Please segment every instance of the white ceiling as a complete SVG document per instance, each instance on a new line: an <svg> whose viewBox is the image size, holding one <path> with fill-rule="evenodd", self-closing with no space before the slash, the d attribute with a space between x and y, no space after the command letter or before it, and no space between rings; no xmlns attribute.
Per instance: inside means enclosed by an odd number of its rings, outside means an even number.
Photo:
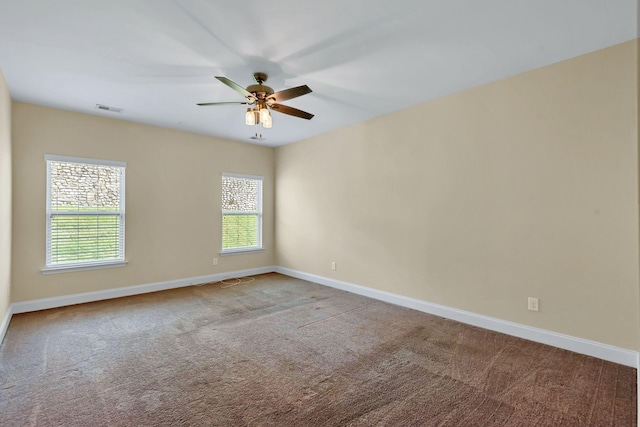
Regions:
<svg viewBox="0 0 640 427"><path fill-rule="evenodd" d="M636 0L329 0L315 1L271 0L267 1L183 0L0 0L0 64L14 100L154 125L247 142L256 130L244 124L244 107L240 105L197 107L196 102L243 101L242 96L215 79L216 75L226 76L244 87L252 83L252 72L263 71L270 75L267 84L277 91L306 83L314 92L282 103L317 115L310 121L273 113L273 128L262 132L267 139L259 144L274 146L286 144L518 73L636 38ZM104 104L125 109L121 114L96 110L95 104Z"/></svg>

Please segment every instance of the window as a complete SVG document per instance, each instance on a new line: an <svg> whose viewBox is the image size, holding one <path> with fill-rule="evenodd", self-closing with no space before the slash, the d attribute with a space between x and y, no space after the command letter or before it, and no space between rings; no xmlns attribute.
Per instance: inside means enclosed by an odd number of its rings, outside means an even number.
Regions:
<svg viewBox="0 0 640 427"><path fill-rule="evenodd" d="M125 163L110 161L46 155L47 173L46 240L46 267L42 272L69 271L102 267L124 265L125 195Z"/></svg>
<svg viewBox="0 0 640 427"><path fill-rule="evenodd" d="M243 252L262 249L262 177L222 173L222 253L237 252Z"/></svg>

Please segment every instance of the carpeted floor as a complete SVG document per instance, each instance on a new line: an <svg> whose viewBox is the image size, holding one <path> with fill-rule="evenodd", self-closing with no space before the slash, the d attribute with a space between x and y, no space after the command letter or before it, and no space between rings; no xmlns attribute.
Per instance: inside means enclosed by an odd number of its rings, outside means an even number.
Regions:
<svg viewBox="0 0 640 427"><path fill-rule="evenodd" d="M255 281L224 289L217 283L14 316L0 350L0 424L6 426L476 426L636 426L636 369L507 336L277 274L258 275Z"/></svg>

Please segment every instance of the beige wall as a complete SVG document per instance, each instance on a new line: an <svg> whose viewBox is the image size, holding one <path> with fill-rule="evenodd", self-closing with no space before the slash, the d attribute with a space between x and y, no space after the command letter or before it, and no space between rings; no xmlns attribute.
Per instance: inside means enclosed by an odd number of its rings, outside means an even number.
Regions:
<svg viewBox="0 0 640 427"><path fill-rule="evenodd" d="M13 302L178 279L270 265L274 264L273 207L274 149L217 139L188 133L16 102L13 106L13 214ZM52 154L126 161L126 267L46 275L40 273L45 264L45 213L46 181L45 154ZM264 252L220 257L218 267L212 266L212 258L219 256L221 245L220 183L222 171L264 176Z"/></svg>
<svg viewBox="0 0 640 427"><path fill-rule="evenodd" d="M639 309L638 154L636 121L637 49L633 41L467 91L277 149L276 154L276 221L277 263L284 267L342 280L435 303L630 349L638 350ZM540 313L527 311L528 296L540 298ZM337 271L330 271L331 261L337 261Z"/></svg>
<svg viewBox="0 0 640 427"><path fill-rule="evenodd" d="M0 324L3 321L8 311L10 302L11 280L11 245L12 239L11 235L12 195L12 169L11 146L11 101L1 68L0 71Z"/></svg>

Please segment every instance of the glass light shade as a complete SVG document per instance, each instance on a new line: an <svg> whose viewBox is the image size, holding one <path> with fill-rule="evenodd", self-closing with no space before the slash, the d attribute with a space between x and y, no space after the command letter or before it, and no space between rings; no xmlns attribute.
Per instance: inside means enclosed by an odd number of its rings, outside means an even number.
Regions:
<svg viewBox="0 0 640 427"><path fill-rule="evenodd" d="M264 124L270 117L270 114L266 107L264 107L260 109L260 122Z"/></svg>
<svg viewBox="0 0 640 427"><path fill-rule="evenodd" d="M255 125L256 123L256 115L254 111L250 108L248 108L245 117L245 121L246 125Z"/></svg>
<svg viewBox="0 0 640 427"><path fill-rule="evenodd" d="M267 129L272 127L272 118L270 114L269 114L266 121L262 122L264 128L268 128Z"/></svg>

